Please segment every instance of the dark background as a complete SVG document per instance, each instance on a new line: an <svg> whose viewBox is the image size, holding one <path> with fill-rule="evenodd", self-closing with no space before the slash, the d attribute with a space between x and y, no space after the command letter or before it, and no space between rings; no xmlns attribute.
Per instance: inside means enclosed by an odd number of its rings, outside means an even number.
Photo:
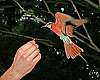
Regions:
<svg viewBox="0 0 100 80"><path fill-rule="evenodd" d="M45 25L44 24L40 22L39 22L31 16L25 15L23 14L26 13L22 11L16 3L12 0L0 0L0 30L8 32L8 31L14 33L20 34L32 37L45 39L49 40L54 43L53 47L50 47L49 44L51 44L50 41L48 45L45 45L39 42L36 42L40 45L39 46L42 56L42 58L33 71L23 78L22 80L100 80L100 53L92 49L86 45L74 38L71 39L75 42L77 41L77 45L78 45L84 49L83 57L86 59L89 65L88 65L79 57L75 58L74 60L70 59L68 60L65 55L64 51L63 42L59 39L60 38L47 28L40 28ZM10 66L12 62L17 49L22 45L31 40L31 39L25 37L13 35L6 33L0 31L0 75L2 75ZM100 19L100 11L99 7L97 8L94 7L85 1L79 0L73 0L79 12L81 17L84 18L88 19L88 23L86 24L85 24L88 31L94 43L99 47L100 47L100 42L99 44L100 38L100 23L99 25ZM18 1L22 6L25 10L32 12L33 14L39 18L40 18L46 22L54 22L55 19L54 18L51 14L49 14L45 5L42 0L18 0ZM51 12L56 13L57 11L62 12L61 8L65 8L64 9L63 13L68 14L76 18L78 18L78 17L70 1L66 0L46 0L46 2L48 5L51 11ZM82 26L78 28L75 28L75 30L81 33L86 36L86 34ZM77 35L80 38L88 43L90 42L82 38ZM96 1L94 3L98 5L98 0L94 0Z"/></svg>

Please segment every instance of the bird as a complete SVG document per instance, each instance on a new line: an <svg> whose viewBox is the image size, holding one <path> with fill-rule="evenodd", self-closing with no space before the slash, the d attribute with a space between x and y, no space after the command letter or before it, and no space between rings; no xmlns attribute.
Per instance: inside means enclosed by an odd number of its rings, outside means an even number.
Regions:
<svg viewBox="0 0 100 80"><path fill-rule="evenodd" d="M67 59L71 59L69 58L73 59L77 57L78 56L79 56L83 59L84 59L85 62L87 62L81 55L82 51L83 52L85 51L77 45L73 42L72 43L71 37L73 37L73 33L74 29L73 31L74 26L78 26L78 27L84 24L85 23L87 23L87 21L88 20L84 19L79 20L81 19L76 19L73 17L67 14L62 13L60 12L56 12L54 18L55 16L55 22L54 23L52 22L48 22L46 25L46 27L50 28L50 30L52 30L55 34L59 36L62 41L63 41L64 45L65 52ZM66 24L69 23L71 24Z"/></svg>

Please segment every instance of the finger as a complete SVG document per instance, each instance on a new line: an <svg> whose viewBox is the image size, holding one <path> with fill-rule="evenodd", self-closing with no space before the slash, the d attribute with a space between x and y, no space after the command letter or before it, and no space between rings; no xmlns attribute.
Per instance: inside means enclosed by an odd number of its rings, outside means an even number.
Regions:
<svg viewBox="0 0 100 80"><path fill-rule="evenodd" d="M41 58L41 54L39 53L32 61L32 63L36 64Z"/></svg>
<svg viewBox="0 0 100 80"><path fill-rule="evenodd" d="M27 71L27 73L26 71L24 75L32 71L33 67L34 68L41 58L41 54L39 53L37 57L32 61L31 66Z"/></svg>
<svg viewBox="0 0 100 80"><path fill-rule="evenodd" d="M35 41L33 40L31 41L30 41L23 45L20 49L20 50L24 51L28 49L28 48L34 44L35 44Z"/></svg>
<svg viewBox="0 0 100 80"><path fill-rule="evenodd" d="M28 42L18 49L14 58L14 61L16 61L25 53L25 49L26 50L34 44L35 44L35 41L33 40Z"/></svg>
<svg viewBox="0 0 100 80"><path fill-rule="evenodd" d="M26 57L27 57L33 53L34 51L38 49L38 46L39 45L35 44L32 46L24 52L23 56Z"/></svg>
<svg viewBox="0 0 100 80"><path fill-rule="evenodd" d="M31 61L32 60L39 55L40 50L38 49L36 50L32 53L32 54L28 56L27 60Z"/></svg>

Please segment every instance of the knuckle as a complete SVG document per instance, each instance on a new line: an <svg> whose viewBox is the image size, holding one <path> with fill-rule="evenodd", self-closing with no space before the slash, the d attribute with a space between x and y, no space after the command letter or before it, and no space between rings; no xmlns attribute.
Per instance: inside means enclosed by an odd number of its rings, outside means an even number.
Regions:
<svg viewBox="0 0 100 80"><path fill-rule="evenodd" d="M22 58L25 59L26 59L26 55L22 55Z"/></svg>
<svg viewBox="0 0 100 80"><path fill-rule="evenodd" d="M33 40L32 41L33 43L37 43Z"/></svg>
<svg viewBox="0 0 100 80"><path fill-rule="evenodd" d="M22 56L23 52L22 50L18 49L16 53L17 55Z"/></svg>
<svg viewBox="0 0 100 80"><path fill-rule="evenodd" d="M39 49L38 49L34 51L35 52L33 53L38 55L40 51Z"/></svg>
<svg viewBox="0 0 100 80"><path fill-rule="evenodd" d="M29 62L31 61L30 58L27 58L26 61Z"/></svg>
<svg viewBox="0 0 100 80"><path fill-rule="evenodd" d="M33 45L37 48L39 48L39 45L37 44Z"/></svg>

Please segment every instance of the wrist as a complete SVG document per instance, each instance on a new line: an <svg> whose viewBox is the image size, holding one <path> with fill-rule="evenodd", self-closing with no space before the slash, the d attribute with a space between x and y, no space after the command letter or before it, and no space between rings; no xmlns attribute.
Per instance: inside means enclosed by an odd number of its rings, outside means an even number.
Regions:
<svg viewBox="0 0 100 80"><path fill-rule="evenodd" d="M22 79L18 76L19 74L14 71L13 68L10 67L1 77L1 80L19 80Z"/></svg>

